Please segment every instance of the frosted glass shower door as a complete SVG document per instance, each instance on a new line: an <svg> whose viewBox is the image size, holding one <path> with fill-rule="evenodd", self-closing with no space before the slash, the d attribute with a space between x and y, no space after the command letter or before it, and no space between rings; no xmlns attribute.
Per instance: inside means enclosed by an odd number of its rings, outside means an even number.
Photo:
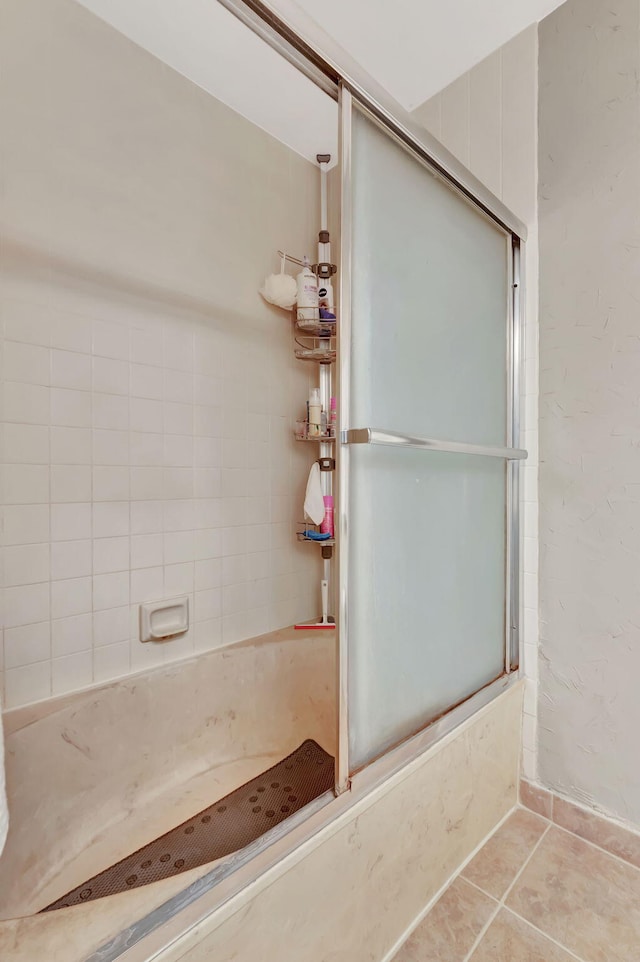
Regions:
<svg viewBox="0 0 640 962"><path fill-rule="evenodd" d="M348 465L347 505L349 752L352 773L501 675L505 670L507 531L509 404L509 337L512 237L362 111L353 109L351 135L351 273L350 392L344 450Z"/></svg>

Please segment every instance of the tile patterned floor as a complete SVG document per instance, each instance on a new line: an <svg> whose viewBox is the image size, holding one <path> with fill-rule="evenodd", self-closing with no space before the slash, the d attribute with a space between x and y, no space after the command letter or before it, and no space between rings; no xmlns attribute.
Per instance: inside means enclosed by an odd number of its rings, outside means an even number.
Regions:
<svg viewBox="0 0 640 962"><path fill-rule="evenodd" d="M624 860L529 810L518 807L454 881L397 954L393 962L640 962L640 870L630 852Z"/></svg>

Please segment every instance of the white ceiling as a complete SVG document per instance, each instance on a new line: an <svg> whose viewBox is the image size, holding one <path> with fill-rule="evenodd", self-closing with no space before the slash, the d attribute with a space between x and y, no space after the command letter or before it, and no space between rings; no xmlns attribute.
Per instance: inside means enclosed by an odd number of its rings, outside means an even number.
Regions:
<svg viewBox="0 0 640 962"><path fill-rule="evenodd" d="M292 0L266 0L272 9L288 13L297 6L310 16L329 34L407 110L414 109L531 24L541 20L561 4L564 0Z"/></svg>
<svg viewBox="0 0 640 962"><path fill-rule="evenodd" d="M313 162L317 153L337 154L337 104L233 16L216 0L78 0L81 4L155 56ZM411 111L511 38L559 6L560 0L391 0L265 0L304 36L310 26L315 33L318 25L405 108Z"/></svg>

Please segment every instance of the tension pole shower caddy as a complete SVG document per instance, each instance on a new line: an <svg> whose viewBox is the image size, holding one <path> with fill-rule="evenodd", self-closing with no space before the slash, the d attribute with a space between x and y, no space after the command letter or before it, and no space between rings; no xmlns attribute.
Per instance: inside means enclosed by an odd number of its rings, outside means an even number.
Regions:
<svg viewBox="0 0 640 962"><path fill-rule="evenodd" d="M296 441L319 443L319 464L322 495L333 495L333 474L335 470L335 455L334 448L336 429L331 425L330 406L333 395L332 380L332 366L336 359L336 336L337 314L334 303L329 306L335 317L332 321L322 317L320 308L310 310L297 308L294 321L296 346L295 355L300 360L313 362L318 365L321 406L326 415L320 436L309 436L308 431L301 435L296 432ZM327 171L331 158L331 154L318 154L316 158L320 169L320 229L318 237L318 261L310 267L317 277L319 290L337 271L336 265L331 263L331 248L328 227ZM305 523L297 533L298 540L320 546L323 563L321 586L322 616L320 622L295 625L299 628L332 628L335 620L329 618L329 586L331 582L331 564L335 542L335 527L330 539L315 542L304 533L310 526ZM320 295L319 304L324 299Z"/></svg>

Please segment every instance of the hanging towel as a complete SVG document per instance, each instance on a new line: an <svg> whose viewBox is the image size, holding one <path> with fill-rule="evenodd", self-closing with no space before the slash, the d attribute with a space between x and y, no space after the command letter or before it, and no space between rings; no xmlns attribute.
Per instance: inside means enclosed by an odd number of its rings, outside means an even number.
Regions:
<svg viewBox="0 0 640 962"><path fill-rule="evenodd" d="M1 714L0 715L0 855L2 852L7 837L9 818L5 784L4 747Z"/></svg>
<svg viewBox="0 0 640 962"><path fill-rule="evenodd" d="M320 475L320 470L318 462L314 462L309 473L304 503L304 509L305 517L309 519L316 525L320 525L324 519L325 509L322 491Z"/></svg>

